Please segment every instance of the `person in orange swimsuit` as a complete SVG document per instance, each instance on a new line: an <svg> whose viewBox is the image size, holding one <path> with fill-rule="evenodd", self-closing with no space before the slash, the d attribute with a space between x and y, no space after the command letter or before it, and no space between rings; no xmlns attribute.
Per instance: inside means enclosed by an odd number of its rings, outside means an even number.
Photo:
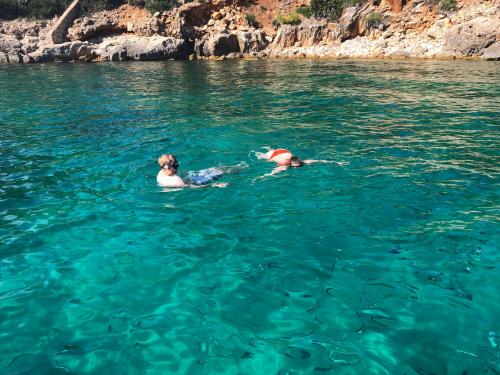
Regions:
<svg viewBox="0 0 500 375"><path fill-rule="evenodd" d="M332 161L324 160L314 160L310 159L306 160L303 160L299 157L293 154L288 150L283 148L273 149L268 148L268 152L255 152L256 157L259 159L264 159L268 161L276 163L277 165L270 174L266 174L265 176L274 175L281 172L286 170L291 167L300 167L306 164L321 163L332 163Z"/></svg>

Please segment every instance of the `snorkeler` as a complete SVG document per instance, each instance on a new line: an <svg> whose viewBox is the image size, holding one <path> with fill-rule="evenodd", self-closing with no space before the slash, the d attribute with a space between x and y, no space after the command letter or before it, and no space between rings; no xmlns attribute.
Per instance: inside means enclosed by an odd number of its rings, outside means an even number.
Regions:
<svg viewBox="0 0 500 375"><path fill-rule="evenodd" d="M177 173L179 167L179 163L174 155L170 154L164 154L157 160L161 168L157 176L157 184L163 187L174 188L197 187L226 187L229 183L211 183L224 174L232 174L237 173L242 169L249 166L245 163L241 163L235 166L226 166L214 167L194 172L189 172L186 179L181 178Z"/></svg>
<svg viewBox="0 0 500 375"><path fill-rule="evenodd" d="M282 148L275 149L271 149L268 147L263 147L268 149L268 151L264 153L262 152L255 152L256 157L259 159L264 159L268 161L276 163L277 165L270 174L266 174L265 176L275 175L276 174L286 170L291 167L295 168L300 167L306 164L321 163L334 163L336 162L325 160L314 160L310 159L306 160L303 160L297 156L292 154L289 150Z"/></svg>

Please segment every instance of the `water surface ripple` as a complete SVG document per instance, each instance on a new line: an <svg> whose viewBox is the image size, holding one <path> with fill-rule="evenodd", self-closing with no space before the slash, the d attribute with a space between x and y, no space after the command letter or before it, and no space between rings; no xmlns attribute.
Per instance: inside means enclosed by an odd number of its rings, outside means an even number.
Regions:
<svg viewBox="0 0 500 375"><path fill-rule="evenodd" d="M98 373L103 374L491 374L500 373L499 244L499 172L500 64L483 62L345 61L330 62L296 61L184 62L0 66L0 374ZM155 185L157 155L168 151L176 154L184 171L245 161L251 165L240 174L227 176L228 188L165 192ZM266 146L289 148L304 158L328 159L346 163L308 166L253 183L254 178L270 171L271 165L255 160L250 151Z"/></svg>

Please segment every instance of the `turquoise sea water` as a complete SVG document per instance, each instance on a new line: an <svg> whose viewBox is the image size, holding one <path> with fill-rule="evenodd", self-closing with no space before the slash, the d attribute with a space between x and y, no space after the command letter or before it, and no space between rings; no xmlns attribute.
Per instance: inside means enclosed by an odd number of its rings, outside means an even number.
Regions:
<svg viewBox="0 0 500 375"><path fill-rule="evenodd" d="M500 281L499 228L500 64L483 62L347 61L330 62L294 61L187 62L0 66L0 374L498 374L500 370ZM231 186L166 192L156 186L157 157L164 152L176 153L183 171L247 162L249 166L242 173L221 178ZM266 146L288 148L304 158L326 159L349 163L305 166L253 183L254 178L271 171L273 165L255 159L251 151Z"/></svg>

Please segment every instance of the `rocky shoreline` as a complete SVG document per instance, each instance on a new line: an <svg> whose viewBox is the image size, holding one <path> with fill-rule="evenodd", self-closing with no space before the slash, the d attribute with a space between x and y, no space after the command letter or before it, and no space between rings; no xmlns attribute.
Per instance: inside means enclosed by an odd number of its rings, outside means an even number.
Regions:
<svg viewBox="0 0 500 375"><path fill-rule="evenodd" d="M303 18L299 25L282 25L276 28L254 26L249 24L246 7L221 0L209 2L191 2L169 11L151 15L143 9L128 5L78 18L68 13L58 19L35 21L26 20L0 21L0 63L40 63L56 61L105 61L187 59L210 59L219 60L243 58L407 58L442 59L467 58L489 60L500 60L500 0L477 1L469 0L458 1L457 11L441 13L431 0L410 0L400 9L395 10L394 0L371 0L361 6L346 8L337 22ZM369 15L375 13L381 16L376 24L368 23Z"/></svg>

